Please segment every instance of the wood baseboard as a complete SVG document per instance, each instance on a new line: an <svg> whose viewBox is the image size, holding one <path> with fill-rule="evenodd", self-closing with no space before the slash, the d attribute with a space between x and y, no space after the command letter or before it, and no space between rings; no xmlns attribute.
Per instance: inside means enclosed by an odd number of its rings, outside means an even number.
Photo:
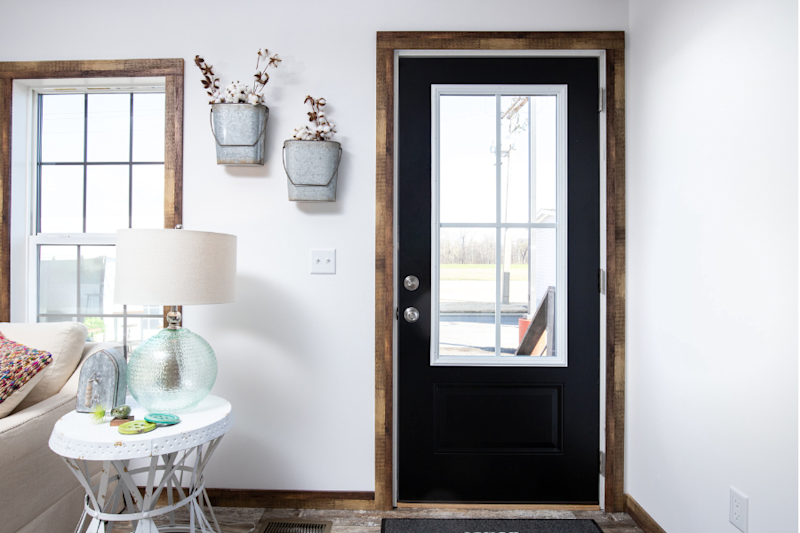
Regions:
<svg viewBox="0 0 800 533"><path fill-rule="evenodd" d="M341 491L301 491L279 490L231 489L221 489L207 488L212 505L224 507L279 508L304 509L342 509L369 510L375 508L375 492Z"/></svg>
<svg viewBox="0 0 800 533"><path fill-rule="evenodd" d="M397 508L439 509L480 509L503 510L554 510L587 511L600 510L599 505L579 505L557 504L479 504L457 503L429 503L397 502Z"/></svg>
<svg viewBox="0 0 800 533"><path fill-rule="evenodd" d="M213 506L218 507L281 508L298 509L331 509L370 510L375 509L375 501L374 492L340 491L300 491L278 490L234 489L207 488L207 492ZM158 505L168 505L168 500L167 490L163 490L158 499ZM173 502L181 499L173 488ZM139 487L140 492L144 492L144 487Z"/></svg>
<svg viewBox="0 0 800 533"><path fill-rule="evenodd" d="M640 506L633 497L628 494L625 494L625 510L629 515L645 533L667 533L641 506Z"/></svg>

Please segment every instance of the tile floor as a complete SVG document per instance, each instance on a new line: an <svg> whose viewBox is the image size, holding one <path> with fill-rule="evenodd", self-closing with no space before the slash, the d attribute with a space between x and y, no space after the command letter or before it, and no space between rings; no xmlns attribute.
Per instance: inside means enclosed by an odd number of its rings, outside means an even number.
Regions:
<svg viewBox="0 0 800 533"><path fill-rule="evenodd" d="M601 511L496 510L438 510L405 508L386 511L288 509L270 509L217 507L215 511L222 533L262 533L263 527L258 526L266 520L273 518L299 518L333 521L332 533L380 533L381 518L492 518L593 519L605 533L644 533L626 513L607 514ZM130 523L120 522L110 533L131 532L132 528ZM176 519L187 524L188 518L185 512L176 513Z"/></svg>

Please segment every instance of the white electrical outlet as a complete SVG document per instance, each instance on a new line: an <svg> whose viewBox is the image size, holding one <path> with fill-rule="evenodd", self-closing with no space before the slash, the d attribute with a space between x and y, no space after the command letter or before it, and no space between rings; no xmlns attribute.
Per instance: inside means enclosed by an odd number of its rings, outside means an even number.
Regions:
<svg viewBox="0 0 800 533"><path fill-rule="evenodd" d="M311 274L336 274L336 249L327 249L325 250L311 250Z"/></svg>
<svg viewBox="0 0 800 533"><path fill-rule="evenodd" d="M730 490L730 500L729 521L740 530L745 533L748 533L748 497L733 487L731 485Z"/></svg>

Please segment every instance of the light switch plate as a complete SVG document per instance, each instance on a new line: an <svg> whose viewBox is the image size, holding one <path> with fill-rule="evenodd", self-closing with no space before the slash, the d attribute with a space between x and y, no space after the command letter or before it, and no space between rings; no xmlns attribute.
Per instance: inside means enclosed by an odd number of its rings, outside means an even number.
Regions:
<svg viewBox="0 0 800 533"><path fill-rule="evenodd" d="M325 249L323 250L311 250L311 274L336 274L336 249Z"/></svg>

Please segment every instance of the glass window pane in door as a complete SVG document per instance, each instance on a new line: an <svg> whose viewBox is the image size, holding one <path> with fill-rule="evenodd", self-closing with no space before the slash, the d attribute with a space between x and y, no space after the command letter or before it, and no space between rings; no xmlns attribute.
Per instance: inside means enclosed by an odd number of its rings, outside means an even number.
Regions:
<svg viewBox="0 0 800 533"><path fill-rule="evenodd" d="M95 165L87 167L86 233L115 233L117 229L129 228L129 165Z"/></svg>
<svg viewBox="0 0 800 533"><path fill-rule="evenodd" d="M41 162L82 162L84 158L84 130L85 98L84 94L71 94L67 95L41 95Z"/></svg>
<svg viewBox="0 0 800 533"><path fill-rule="evenodd" d="M439 297L439 355L494 355L496 334L495 317L496 288L495 255L496 230L488 228L442 228L440 232Z"/></svg>
<svg viewBox="0 0 800 533"><path fill-rule="evenodd" d="M131 94L89 94L88 101L87 162L126 162L130 160L130 118Z"/></svg>
<svg viewBox="0 0 800 533"><path fill-rule="evenodd" d="M556 96L537 96L531 98L531 159L532 189L531 193L532 217L531 222L555 222L556 200L556 184L557 158L556 145L557 141Z"/></svg>
<svg viewBox="0 0 800 533"><path fill-rule="evenodd" d="M511 270L520 269L516 276L511 276L508 313L504 303L501 339L502 355L514 355L518 351L518 356L555 356L556 350L555 298L558 290L556 279L556 230L549 228L528 229L515 229L509 231L510 235L508 241L512 251ZM514 265L514 260L522 263L518 266ZM518 313L524 308L525 313Z"/></svg>
<svg viewBox="0 0 800 533"><path fill-rule="evenodd" d="M440 120L439 146L440 220L444 223L492 223L496 221L496 157L494 152L496 143L496 96L468 96L444 95L440 97L439 107Z"/></svg>
<svg viewBox="0 0 800 533"><path fill-rule="evenodd" d="M72 315L77 314L77 289L78 247L73 245L41 245L39 249L39 314L63 314Z"/></svg>
<svg viewBox="0 0 800 533"><path fill-rule="evenodd" d="M514 355L519 344L520 319L524 319L529 311L530 285L528 281L529 277L529 255L530 245L529 236L532 231L526 228L501 228L501 268L500 290L501 296L501 355Z"/></svg>
<svg viewBox="0 0 800 533"><path fill-rule="evenodd" d="M531 107L529 103L530 97L524 96L502 96L501 101L501 139L502 143L501 164L501 203L500 222L524 223L528 222L529 188L532 177L530 171L530 132L529 123Z"/></svg>
<svg viewBox="0 0 800 533"><path fill-rule="evenodd" d="M160 229L164 227L164 165L134 165L132 170L133 174L132 196L132 228L140 228Z"/></svg>
<svg viewBox="0 0 800 533"><path fill-rule="evenodd" d="M40 179L40 233L79 233L83 231L83 177L84 167L80 165L59 166L49 165L42 165Z"/></svg>
<svg viewBox="0 0 800 533"><path fill-rule="evenodd" d="M114 303L115 262L116 250L114 246L80 246L80 314L122 314L124 306Z"/></svg>
<svg viewBox="0 0 800 533"><path fill-rule="evenodd" d="M133 161L159 162L164 161L165 127L165 95L161 93L141 93L134 94L133 121Z"/></svg>

